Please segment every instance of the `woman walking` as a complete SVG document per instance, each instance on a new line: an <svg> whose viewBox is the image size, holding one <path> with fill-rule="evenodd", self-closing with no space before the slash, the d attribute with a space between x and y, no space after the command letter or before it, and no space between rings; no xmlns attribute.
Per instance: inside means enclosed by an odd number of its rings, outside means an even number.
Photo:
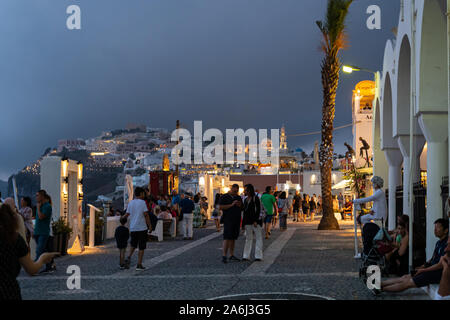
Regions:
<svg viewBox="0 0 450 320"><path fill-rule="evenodd" d="M302 203L303 218L303 222L306 222L306 217L309 216L310 204L310 202L309 195L305 194L304 195Z"/></svg>
<svg viewBox="0 0 450 320"><path fill-rule="evenodd" d="M31 237L33 236L33 228L34 230L32 219L31 197L23 197L21 200L21 207L19 211L20 215L22 216L26 230L26 241L29 247Z"/></svg>
<svg viewBox="0 0 450 320"><path fill-rule="evenodd" d="M200 197L197 193L194 197L194 210L193 214L194 214L193 222L193 226L194 228L198 228L202 226L202 219L201 210Z"/></svg>
<svg viewBox="0 0 450 320"><path fill-rule="evenodd" d="M283 191L280 195L278 201L279 221L280 230L284 232L287 228L287 224L288 206L288 201L286 198L286 192Z"/></svg>
<svg viewBox="0 0 450 320"><path fill-rule="evenodd" d="M310 206L310 210L311 220L313 223L314 219L314 218L317 206L315 197L313 196L310 200L309 204Z"/></svg>
<svg viewBox="0 0 450 320"><path fill-rule="evenodd" d="M276 225L278 218L278 214L280 210L278 210L275 212L274 213L272 221L272 227L273 229ZM274 196L278 204L278 201L280 193L281 192L277 191L274 194ZM270 231L269 234L270 236Z"/></svg>
<svg viewBox="0 0 450 320"><path fill-rule="evenodd" d="M246 198L244 204L243 223L242 221L243 229L245 229L246 238L243 256L243 261L248 261L251 253L253 242L254 235L256 239L255 248L255 261L261 261L263 257L263 249L262 228L261 205L259 197L255 193L253 185L249 184L245 186L244 194L245 192Z"/></svg>
<svg viewBox="0 0 450 320"><path fill-rule="evenodd" d="M215 197L214 206L212 213L212 218L215 222L216 227L216 231L219 232L221 231L220 220L221 216L221 212L219 209L219 205L221 194L219 193L217 193Z"/></svg>

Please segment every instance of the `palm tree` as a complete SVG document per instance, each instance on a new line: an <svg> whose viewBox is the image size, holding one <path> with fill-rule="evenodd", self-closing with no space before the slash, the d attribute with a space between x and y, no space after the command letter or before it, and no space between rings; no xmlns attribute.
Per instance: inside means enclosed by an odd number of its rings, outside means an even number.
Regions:
<svg viewBox="0 0 450 320"><path fill-rule="evenodd" d="M333 125L335 114L335 102L339 79L339 73L341 64L338 55L340 50L346 47L345 22L349 8L353 0L328 0L325 22L319 21L316 22L322 34L323 38L321 48L325 55L322 61L321 71L323 90L322 123L322 133L319 155L321 174L322 201L323 215L318 228L320 230L339 230L339 225L334 215L332 203L332 182L331 175L333 160L334 145L332 140L333 136Z"/></svg>

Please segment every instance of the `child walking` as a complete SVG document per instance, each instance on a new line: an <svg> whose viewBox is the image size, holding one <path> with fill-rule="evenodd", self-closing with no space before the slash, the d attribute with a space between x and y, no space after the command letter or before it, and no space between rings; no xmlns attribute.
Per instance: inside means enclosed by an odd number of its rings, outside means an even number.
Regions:
<svg viewBox="0 0 450 320"><path fill-rule="evenodd" d="M127 217L123 215L120 219L120 223L121 225L116 228L115 233L115 237L117 245L118 250L119 248L120 256L120 269L122 270L126 268L128 269L129 267L125 262L125 254L129 237L129 230L125 225L127 222Z"/></svg>

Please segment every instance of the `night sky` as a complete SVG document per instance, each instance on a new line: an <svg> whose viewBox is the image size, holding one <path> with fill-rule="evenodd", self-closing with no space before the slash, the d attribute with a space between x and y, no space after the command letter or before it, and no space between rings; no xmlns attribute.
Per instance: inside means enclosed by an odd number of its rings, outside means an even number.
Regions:
<svg viewBox="0 0 450 320"><path fill-rule="evenodd" d="M194 120L203 120L203 128L279 128L284 123L288 135L320 130L322 100L320 74L320 62L323 56L319 49L321 36L315 22L324 18L327 0L32 0L0 0L0 179L6 180L8 176L34 161L49 147L57 146L57 139L96 137L103 131L125 127L128 122L144 123L152 127L172 128L178 118L187 128L192 129ZM381 70L385 41L394 37L390 30L398 24L399 0L355 0L351 7L347 25L350 47L342 53L342 61L374 70ZM371 74L361 72L342 76L337 100L335 126L351 123L351 91L358 81L372 78ZM366 8L374 3L382 8L382 30L368 30L366 26ZM66 8L73 4L80 5L82 12L82 30L67 30L66 25ZM301 147L310 152L320 135L288 138L289 147ZM352 142L351 127L335 132L336 152L343 152L343 141Z"/></svg>

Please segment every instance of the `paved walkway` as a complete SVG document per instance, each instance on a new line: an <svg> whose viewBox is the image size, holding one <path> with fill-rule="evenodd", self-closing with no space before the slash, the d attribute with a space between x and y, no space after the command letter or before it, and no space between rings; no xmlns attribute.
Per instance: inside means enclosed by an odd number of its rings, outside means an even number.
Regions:
<svg viewBox="0 0 450 320"><path fill-rule="evenodd" d="M57 258L57 271L53 274L30 277L22 273L19 278L23 299L201 299L250 299L254 298L307 299L348 299L352 300L369 299L428 299L424 292L418 289L399 294L384 294L375 298L358 277L358 260L353 259L354 253L353 226L352 222L341 222L341 231L318 231L316 222L296 223L290 222L287 231L274 230L270 239L264 241L264 260L260 262L231 262L225 265L221 261L222 234L216 232L213 227L202 229L194 229L194 241L177 239L160 242L149 242L144 259L145 271L118 270L118 252L113 241L109 241L106 245L95 249L89 249L83 254ZM68 290L66 284L68 276L66 270L69 265L78 265L81 270L81 290ZM236 243L236 255L240 257L243 251L244 239L242 235ZM136 252L132 262L132 268L136 263Z"/></svg>

